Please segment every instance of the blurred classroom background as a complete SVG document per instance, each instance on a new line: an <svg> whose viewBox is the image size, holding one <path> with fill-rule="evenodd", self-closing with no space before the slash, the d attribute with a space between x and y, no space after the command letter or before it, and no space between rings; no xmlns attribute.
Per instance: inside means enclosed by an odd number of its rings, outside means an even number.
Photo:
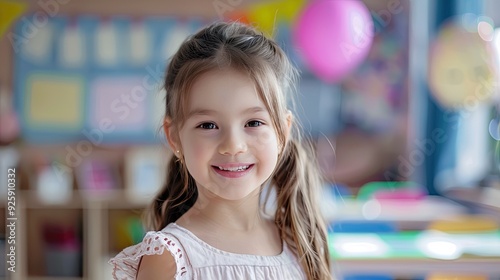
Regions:
<svg viewBox="0 0 500 280"><path fill-rule="evenodd" d="M203 25L218 20L239 20L253 24L278 41L301 71L295 111L310 141L314 143L326 179L321 206L328 224L333 271L339 279L500 279L500 71L500 0L480 0L171 0L85 0L0 1L0 252L0 279L84 280L111 279L108 260L122 249L141 240L144 232L141 222L141 212L164 180L167 149L160 127L163 111L162 81L167 60L184 39ZM11 251L11 239L15 240L15 255ZM16 273L6 271L14 263Z"/></svg>

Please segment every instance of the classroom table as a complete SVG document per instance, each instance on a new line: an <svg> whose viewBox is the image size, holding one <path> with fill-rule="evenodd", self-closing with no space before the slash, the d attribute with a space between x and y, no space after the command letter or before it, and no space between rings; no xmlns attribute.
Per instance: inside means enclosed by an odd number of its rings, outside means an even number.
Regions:
<svg viewBox="0 0 500 280"><path fill-rule="evenodd" d="M359 200L351 198L332 200L326 202L322 204L322 211L326 221L329 223L334 221L351 220L359 220L389 221L397 223L400 229L417 230L425 229L429 223L437 219L443 219L452 218L467 213L467 207L451 200L440 196L427 196L418 200Z"/></svg>
<svg viewBox="0 0 500 280"><path fill-rule="evenodd" d="M489 275L491 279L500 279L500 231L470 234L450 234L433 231L403 231L403 232L372 234L330 233L329 237L329 245L332 262L332 271L345 275L355 273L381 273L404 277L424 276L432 272L463 274L473 273Z"/></svg>

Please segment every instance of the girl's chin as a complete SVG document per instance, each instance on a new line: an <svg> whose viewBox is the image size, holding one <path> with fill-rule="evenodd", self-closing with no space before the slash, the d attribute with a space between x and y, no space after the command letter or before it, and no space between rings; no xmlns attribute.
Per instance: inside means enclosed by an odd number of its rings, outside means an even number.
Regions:
<svg viewBox="0 0 500 280"><path fill-rule="evenodd" d="M233 186L229 186L224 188L213 189L211 188L207 188L205 194L208 199L214 198L215 199L220 199L230 201L238 201L245 200L252 197L257 196L258 198L260 188L258 187L249 189L249 188L245 189L239 186Z"/></svg>

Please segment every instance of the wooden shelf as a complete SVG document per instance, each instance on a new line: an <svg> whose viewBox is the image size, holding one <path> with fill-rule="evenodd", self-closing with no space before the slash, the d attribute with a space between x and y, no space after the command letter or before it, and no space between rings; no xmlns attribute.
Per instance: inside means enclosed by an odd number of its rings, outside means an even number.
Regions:
<svg viewBox="0 0 500 280"><path fill-rule="evenodd" d="M70 265L74 267L76 273L84 273L82 264L85 257L86 249L87 245L84 241L85 227L83 220L84 213L83 209L67 208L58 208L34 209L26 208L27 234L27 248L29 248L29 252L27 256L27 274L29 277L34 276L42 276L48 273L49 263L46 263L52 256L62 260L68 260L66 267ZM62 233L72 231L71 235L74 239L72 240L74 248L68 249L60 249L49 243L45 234L48 227L53 228L53 232L58 235L51 235L55 237L59 235L61 242L70 242L69 236ZM67 243L61 245L68 246Z"/></svg>
<svg viewBox="0 0 500 280"><path fill-rule="evenodd" d="M118 223L126 221L127 217L135 217L137 223L148 203L150 198L132 202L123 187L109 192L104 195L96 193L92 194L81 190L74 190L69 200L62 203L54 204L46 203L39 198L36 190L21 190L16 193L16 214L18 218L17 239L17 247L16 272L7 274L8 279L17 280L90 280L111 279L107 260L113 256L125 246L132 245L127 242L127 237L117 241L118 231L128 230ZM44 262L46 258L45 243L42 230L44 225L53 223L62 226L72 227L78 230L81 256L81 277L56 277L46 276L46 267ZM5 207L0 207L0 218L5 229ZM5 230L0 233L5 234Z"/></svg>
<svg viewBox="0 0 500 280"><path fill-rule="evenodd" d="M29 190L27 191L21 191L21 194L26 204L26 208L33 209L79 209L83 208L83 203L81 195L77 192L73 191L72 195L70 199L61 203L47 203L41 200L38 196L36 191Z"/></svg>
<svg viewBox="0 0 500 280"><path fill-rule="evenodd" d="M28 190L30 191L19 191L26 204L26 208L33 209L58 209L62 208L71 209L89 208L96 203L104 204L101 207L116 209L145 208L147 207L152 199L152 197L145 197L141 198L137 197L133 201L124 189L118 189L116 190L112 190L100 192L91 192L80 190L74 190L71 196L71 198L66 201L59 203L48 203L41 200L38 196L36 191Z"/></svg>

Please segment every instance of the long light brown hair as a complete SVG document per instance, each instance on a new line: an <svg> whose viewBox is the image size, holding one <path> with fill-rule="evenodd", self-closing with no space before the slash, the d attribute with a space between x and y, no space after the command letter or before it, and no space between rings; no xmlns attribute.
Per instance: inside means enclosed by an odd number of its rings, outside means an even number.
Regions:
<svg viewBox="0 0 500 280"><path fill-rule="evenodd" d="M287 93L292 91L297 77L297 72L290 62L281 48L273 41L251 27L240 23L214 23L188 38L181 46L168 65L165 82L166 96L166 115L176 127L182 127L186 113L188 94L191 86L200 75L212 70L229 68L247 73L254 82L260 97L266 106L272 120L282 151L279 156L277 165L270 179L271 186L275 188L277 194L276 211L273 216L280 231L281 237L297 255L306 274L308 280L316 280L331 279L326 231L325 225L318 207L318 196L321 180L313 150L307 142L300 139L296 124L292 122L292 132L287 136ZM147 219L152 230L160 230L170 223L174 222L193 206L198 196L196 183L183 163L173 156L169 163L166 183L150 206Z"/></svg>

